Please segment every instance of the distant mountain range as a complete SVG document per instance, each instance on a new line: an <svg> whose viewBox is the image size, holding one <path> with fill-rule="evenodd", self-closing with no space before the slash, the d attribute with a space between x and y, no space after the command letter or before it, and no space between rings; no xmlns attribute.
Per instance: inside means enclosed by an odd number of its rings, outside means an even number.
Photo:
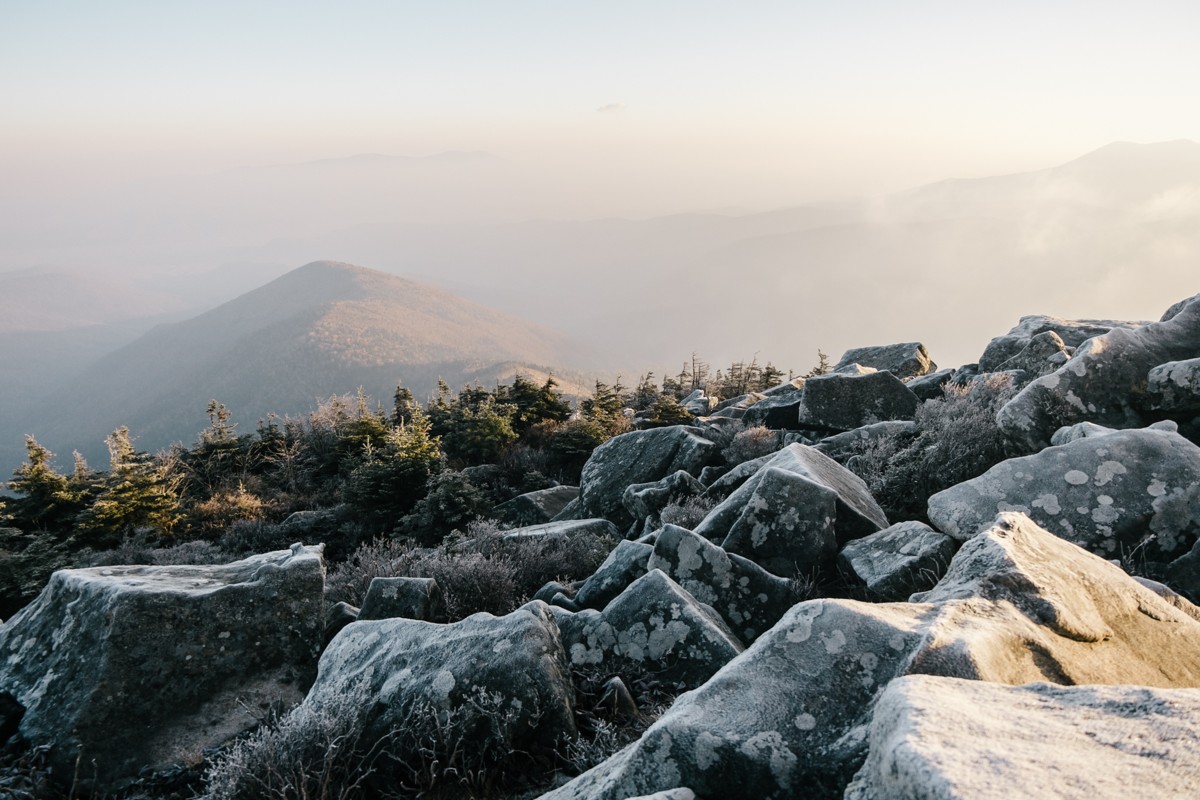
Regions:
<svg viewBox="0 0 1200 800"><path fill-rule="evenodd" d="M83 368L53 391L0 417L0 464L13 466L21 460L23 433L31 432L61 456L77 448L92 460L102 457L104 436L119 425L129 425L142 449L155 450L176 441L190 442L208 424L204 409L211 398L223 402L245 427L269 413L300 414L313 408L320 399L361 388L387 406L399 381L424 398L442 376L456 389L465 381L506 379L518 370L540 379L559 366L560 381L572 389L560 366L577 363L581 352L557 333L463 299L441 289L354 265L322 261L307 264L261 287L186 321L160 325Z"/></svg>

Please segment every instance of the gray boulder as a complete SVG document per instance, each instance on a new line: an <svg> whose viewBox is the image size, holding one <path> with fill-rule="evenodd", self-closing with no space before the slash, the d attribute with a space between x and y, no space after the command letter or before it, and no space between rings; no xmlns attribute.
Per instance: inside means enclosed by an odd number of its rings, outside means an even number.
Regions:
<svg viewBox="0 0 1200 800"><path fill-rule="evenodd" d="M762 391L762 394L768 397L772 397L794 393L802 389L806 383L806 379L802 377L796 377Z"/></svg>
<svg viewBox="0 0 1200 800"><path fill-rule="evenodd" d="M576 667L597 667L609 672L651 671L661 680L678 682L689 688L701 685L721 667L743 650L743 645L712 608L702 604L660 570L651 570L629 586L601 611L588 609L574 614L558 611L556 617L571 664Z"/></svg>
<svg viewBox="0 0 1200 800"><path fill-rule="evenodd" d="M69 783L78 759L89 767L79 773L82 780L108 788L135 777L143 767L162 768L232 739L256 722L244 709L296 704L313 677L323 635L324 567L321 548L295 545L289 550L274 552L219 566L114 566L57 571L39 597L0 628L0 691L11 693L25 709L19 730L35 746L47 746L53 770Z"/></svg>
<svg viewBox="0 0 1200 800"><path fill-rule="evenodd" d="M748 480L777 454L770 453L765 455L739 463L726 471L710 483L706 490L706 497L717 500L723 500Z"/></svg>
<svg viewBox="0 0 1200 800"><path fill-rule="evenodd" d="M1031 378L1047 374L1063 366L1073 352L1073 348L1068 348L1059 334L1052 330L1032 336L1023 348L1014 355L997 366L992 372L1010 371L1023 373Z"/></svg>
<svg viewBox="0 0 1200 800"><path fill-rule="evenodd" d="M496 506L492 511L492 517L515 526L528 526L549 522L564 510L568 504L579 496L579 488L572 486L557 486L523 494Z"/></svg>
<svg viewBox="0 0 1200 800"><path fill-rule="evenodd" d="M1016 356L1025 349L1033 338L1048 332L1054 332L1067 348L1076 348L1088 339L1105 334L1115 329L1134 330L1148 323L1139 321L1093 320L1069 320L1043 315L1022 316L1020 322L1005 335L991 339L980 359L978 365L981 372L993 372L1000 368L1001 364Z"/></svg>
<svg viewBox="0 0 1200 800"><path fill-rule="evenodd" d="M653 551L652 545L622 539L591 576L583 582L573 598L581 607L601 609L647 571L647 563Z"/></svg>
<svg viewBox="0 0 1200 800"><path fill-rule="evenodd" d="M710 412L709 417L741 419L749 408L764 399L766 395L759 393L746 393L718 403L714 410Z"/></svg>
<svg viewBox="0 0 1200 800"><path fill-rule="evenodd" d="M882 371L859 376L830 374L812 378L807 381L798 408L799 426L838 431L846 431L885 420L913 419L919 400L893 373Z"/></svg>
<svg viewBox="0 0 1200 800"><path fill-rule="evenodd" d="M503 533L503 538L508 541L531 540L567 539L584 536L618 539L622 536L616 526L607 519L597 518L586 518L557 521L510 530Z"/></svg>
<svg viewBox="0 0 1200 800"><path fill-rule="evenodd" d="M657 481L631 485L626 488L622 496L622 503L625 508L636 521L645 522L651 530L658 526L658 515L666 506L704 493L706 488L698 479L685 471L681 470Z"/></svg>
<svg viewBox="0 0 1200 800"><path fill-rule="evenodd" d="M1200 623L1128 577L1118 568L1036 527L1024 516L1000 516L995 527L963 545L937 589L908 603L874 604L843 600L814 600L794 606L780 622L698 689L683 696L635 743L546 797L555 800L611 800L688 786L700 797L837 798L866 757L871 708L879 692L897 676L920 673L1012 684L1048 681L1063 683L1136 683L1165 687L1196 686L1200 678Z"/></svg>
<svg viewBox="0 0 1200 800"><path fill-rule="evenodd" d="M938 399L943 396L943 388L952 377L955 371L951 369L943 369L906 382L907 388L922 402L927 400Z"/></svg>
<svg viewBox="0 0 1200 800"><path fill-rule="evenodd" d="M698 428L684 426L673 426L627 433L613 438L596 448L583 467L577 516L602 517L610 520L624 530L635 521L621 502L624 492L629 485L656 481L682 469L695 477L714 458L718 448L715 443L702 436Z"/></svg>
<svg viewBox="0 0 1200 800"><path fill-rule="evenodd" d="M434 621L444 617L445 607L441 589L433 578L401 577L375 577L370 582L367 593L357 617L358 621L394 618Z"/></svg>
<svg viewBox="0 0 1200 800"><path fill-rule="evenodd" d="M986 527L997 511L1021 511L1050 531L1106 558L1129 558L1138 554L1153 561L1168 562L1188 552L1200 531L1200 448L1177 434L1161 430L1145 429L1116 431L1100 436L1091 435L1024 457L1006 460L978 477L935 494L929 499L928 516L935 527L961 541Z"/></svg>
<svg viewBox="0 0 1200 800"><path fill-rule="evenodd" d="M661 570L701 602L713 608L742 642L749 643L776 623L796 601L795 593L788 581L768 572L749 559L730 553L692 532L674 525L667 525L660 531L647 567Z"/></svg>
<svg viewBox="0 0 1200 800"><path fill-rule="evenodd" d="M897 602L906 600L912 593L930 590L942 578L957 548L957 543L950 537L919 522L911 521L898 523L880 532L849 542L838 555L838 564L841 571L851 582L865 587L867 599L878 602Z"/></svg>
<svg viewBox="0 0 1200 800"><path fill-rule="evenodd" d="M435 734L452 726L467 732L462 747L503 744L505 754L519 751L535 757L548 755L562 738L575 736L574 693L565 652L549 606L533 602L501 618L482 612L455 623L443 625L407 619L372 620L348 625L333 641L320 659L319 675L303 704L311 709L343 707L345 696L360 697L361 742L386 742L382 746L404 761L410 748L441 744ZM430 758L446 759L451 754L432 752Z"/></svg>
<svg viewBox="0 0 1200 800"><path fill-rule="evenodd" d="M840 368L853 364L890 372L900 378L915 378L935 372L937 368L923 343L916 342L848 349L834 368L835 373Z"/></svg>
<svg viewBox="0 0 1200 800"><path fill-rule="evenodd" d="M1150 410L1172 413L1200 413L1200 357L1179 361L1173 361L1158 365L1149 372L1147 381L1146 396L1143 407Z"/></svg>
<svg viewBox="0 0 1200 800"><path fill-rule="evenodd" d="M1017 687L915 674L892 682L877 702L870 730L868 759L845 793L845 800L1005 800L1016 797L1051 797L1063 800L1122 800L1128 797L1183 798L1196 796L1195 776L1200 773L1200 691L1193 689L1155 689L1131 686L1056 686L1043 683Z"/></svg>
<svg viewBox="0 0 1200 800"><path fill-rule="evenodd" d="M872 442L885 438L917 434L918 428L916 422L904 420L896 420L876 423L826 437L813 446L818 451L843 464L850 457L859 453Z"/></svg>
<svg viewBox="0 0 1200 800"><path fill-rule="evenodd" d="M1195 358L1200 350L1200 295L1188 302L1168 321L1149 324L1136 329L1117 328L1088 340L1077 348L1071 359L1059 369L1028 384L997 413L997 422L1013 442L1031 452L1046 446L1054 432L1062 426L1087 421L1118 428L1141 427L1145 422L1138 407L1145 394L1148 373L1155 367L1170 361Z"/></svg>
<svg viewBox="0 0 1200 800"><path fill-rule="evenodd" d="M803 396L803 390L799 390L765 397L744 410L740 417L748 426L761 425L774 430L793 429L799 427L799 410Z"/></svg>

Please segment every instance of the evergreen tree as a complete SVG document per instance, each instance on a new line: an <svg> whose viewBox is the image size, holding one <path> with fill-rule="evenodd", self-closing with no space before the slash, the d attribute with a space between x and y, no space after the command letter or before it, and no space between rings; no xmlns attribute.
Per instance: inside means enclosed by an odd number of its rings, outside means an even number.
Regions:
<svg viewBox="0 0 1200 800"><path fill-rule="evenodd" d="M74 517L86 503L86 483L81 482L85 477L78 468L81 459L77 459L76 480L59 473L52 464L54 454L29 435L26 439L27 460L14 471L13 479L8 482L7 488L19 496L5 499L0 514L5 522L27 532L52 532L62 537L69 531Z"/></svg>
<svg viewBox="0 0 1200 800"><path fill-rule="evenodd" d="M119 544L123 535L139 527L145 527L168 534L180 518L177 476L173 475L162 460L135 450L127 428L121 427L105 439L110 455L110 470L102 482L99 494L78 518L79 533L86 544L96 547L111 547Z"/></svg>
<svg viewBox="0 0 1200 800"><path fill-rule="evenodd" d="M350 474L344 486L344 498L351 506L389 527L401 516L409 512L424 495L428 479L442 469L443 457L438 439L430 435L430 423L419 407L413 411L411 420L406 424L392 427L379 447L367 447L361 461Z"/></svg>

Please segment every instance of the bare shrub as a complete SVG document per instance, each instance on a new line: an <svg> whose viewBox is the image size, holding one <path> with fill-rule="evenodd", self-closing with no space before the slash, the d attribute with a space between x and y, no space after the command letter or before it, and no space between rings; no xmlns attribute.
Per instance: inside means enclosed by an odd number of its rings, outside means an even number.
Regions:
<svg viewBox="0 0 1200 800"><path fill-rule="evenodd" d="M777 451L780 447L780 438L778 433L762 425L756 425L737 432L733 437L731 443L722 450L722 456L729 465L736 465Z"/></svg>
<svg viewBox="0 0 1200 800"><path fill-rule="evenodd" d="M693 530L712 510L718 503L717 499L702 495L698 495L666 505L660 513L659 517L662 524L670 524Z"/></svg>
<svg viewBox="0 0 1200 800"><path fill-rule="evenodd" d="M918 408L916 416L917 433L884 435L866 443L862 452L847 460L847 466L865 481L878 502L893 521L917 519L924 520L927 501L932 494L977 476L1006 458L1006 438L996 421L996 413L1015 393L1011 377L997 373L964 386L948 384L941 399L927 401Z"/></svg>
<svg viewBox="0 0 1200 800"><path fill-rule="evenodd" d="M376 577L394 577L410 575L418 557L413 546L385 538L381 538L359 547L347 560L336 565L329 572L326 582L326 598L329 605L344 602L356 607L361 607L372 579Z"/></svg>

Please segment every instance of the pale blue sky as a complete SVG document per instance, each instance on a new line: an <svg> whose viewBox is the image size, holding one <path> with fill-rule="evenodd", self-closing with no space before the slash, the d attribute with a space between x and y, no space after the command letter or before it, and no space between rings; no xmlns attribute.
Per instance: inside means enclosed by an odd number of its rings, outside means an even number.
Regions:
<svg viewBox="0 0 1200 800"><path fill-rule="evenodd" d="M791 184L795 199L899 188L926 180L1049 166L1115 140L1200 139L1200 4L1193 2L746 2L492 2L0 2L0 172L59 181L65 164L82 176L107 169L163 174L375 152L416 155L450 149L480 150L587 171L659 169L664 177L706 170L714 182L729 181L731 203L753 202L747 185L773 175ZM609 103L625 107L617 113L597 112Z"/></svg>

